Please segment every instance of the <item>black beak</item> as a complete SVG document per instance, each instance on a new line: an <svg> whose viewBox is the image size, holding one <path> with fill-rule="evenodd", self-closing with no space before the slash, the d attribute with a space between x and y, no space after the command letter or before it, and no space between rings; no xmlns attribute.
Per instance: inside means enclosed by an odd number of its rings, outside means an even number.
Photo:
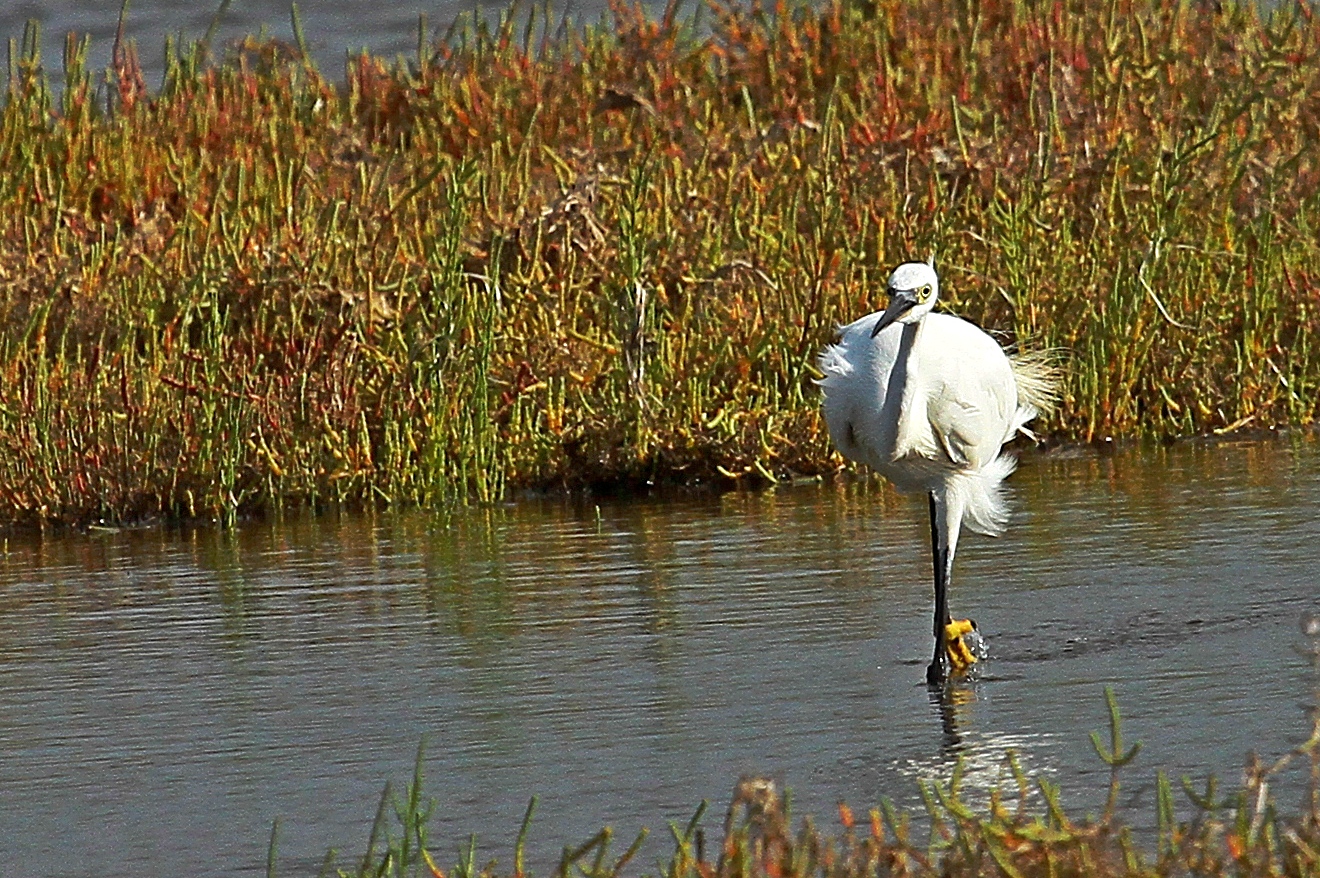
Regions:
<svg viewBox="0 0 1320 878"><path fill-rule="evenodd" d="M902 292L895 292L892 296L888 306L874 326L871 335L872 339L887 327L896 321L899 317L917 304L915 299L910 294Z"/></svg>

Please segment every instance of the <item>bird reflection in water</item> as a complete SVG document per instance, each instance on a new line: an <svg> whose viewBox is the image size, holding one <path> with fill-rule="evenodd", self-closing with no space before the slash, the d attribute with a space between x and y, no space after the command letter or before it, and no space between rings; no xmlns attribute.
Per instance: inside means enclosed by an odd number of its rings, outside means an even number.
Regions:
<svg viewBox="0 0 1320 878"><path fill-rule="evenodd" d="M976 700L976 693L971 685L950 681L943 688L928 687L928 693L932 707L939 720L941 728L941 755L947 759L954 760L967 750L960 727L969 724L972 707Z"/></svg>

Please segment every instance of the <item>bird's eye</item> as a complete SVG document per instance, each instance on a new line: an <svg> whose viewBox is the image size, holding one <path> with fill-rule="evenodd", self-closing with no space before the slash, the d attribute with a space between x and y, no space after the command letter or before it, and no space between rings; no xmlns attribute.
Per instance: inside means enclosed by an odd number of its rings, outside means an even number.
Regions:
<svg viewBox="0 0 1320 878"><path fill-rule="evenodd" d="M923 285L917 292L919 301L924 302L930 297L932 289L930 285Z"/></svg>

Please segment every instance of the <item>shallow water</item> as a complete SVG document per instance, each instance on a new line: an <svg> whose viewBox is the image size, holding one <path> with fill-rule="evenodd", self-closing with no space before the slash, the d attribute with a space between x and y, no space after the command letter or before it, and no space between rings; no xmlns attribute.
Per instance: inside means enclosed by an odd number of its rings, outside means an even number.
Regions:
<svg viewBox="0 0 1320 878"><path fill-rule="evenodd" d="M954 613L975 616L991 644L983 678L944 705L921 684L929 647L929 564L923 505L870 481L801 485L760 493L600 504L531 500L442 522L418 514L247 525L235 533L153 530L23 541L10 537L0 574L0 876L261 875L272 821L280 819L281 875L315 874L328 847L360 858L383 781L405 782L423 737L428 793L439 801L430 837L442 865L474 831L482 858L510 863L513 838L530 795L540 796L528 851L542 874L561 849L611 823L624 843L644 824L658 837L709 798L708 833L717 839L730 789L741 772L773 775L793 789L795 809L831 824L835 802L917 804L916 777L946 777L960 754L980 789L999 779L1005 749L1015 749L1028 770L1060 782L1076 807L1098 810L1108 775L1091 750L1088 730L1105 728L1104 685L1114 686L1125 714L1127 738L1145 742L1122 797L1138 823L1152 818L1155 769L1237 781L1248 749L1275 756L1300 739L1311 673L1297 652L1300 617L1320 610L1320 450L1309 442L1200 445L1106 457L1029 457L1013 478L1017 511L1006 537L964 539L951 592ZM641 855L648 867L667 850L657 841ZM1279 789L1291 805L1299 785Z"/></svg>
<svg viewBox="0 0 1320 878"><path fill-rule="evenodd" d="M509 5L505 0L333 0L302 0L297 5L308 48L321 70L333 79L341 79L346 53L366 49L382 57L416 56L420 16L426 17L428 34L442 36L459 15L472 12L492 17ZM27 22L38 21L42 32L42 52L46 69L59 81L66 33L91 37L90 66L98 72L108 67L118 26L121 3L104 0L62 0L58 3L36 0L0 3L0 37L18 40ZM164 68L164 49L167 36L182 37L184 43L204 38L221 5L221 0L131 0L125 24L124 37L135 40L149 88L158 88ZM263 31L286 42L294 40L290 0L234 0L218 21L212 46L220 50L232 40ZM579 22L596 22L607 7L606 0L551 0L550 7L558 17L566 12Z"/></svg>

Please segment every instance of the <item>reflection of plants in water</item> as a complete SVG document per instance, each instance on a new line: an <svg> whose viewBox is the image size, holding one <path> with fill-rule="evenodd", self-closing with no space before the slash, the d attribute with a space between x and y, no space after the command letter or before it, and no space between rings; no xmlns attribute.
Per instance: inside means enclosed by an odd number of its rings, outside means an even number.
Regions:
<svg viewBox="0 0 1320 878"><path fill-rule="evenodd" d="M955 878L962 876L1171 876L1192 875L1279 876L1283 878L1320 876L1320 619L1320 615L1304 623L1316 684L1307 739L1271 764L1252 757L1243 788L1222 796L1213 777L1198 791L1185 778L1182 786L1194 815L1187 819L1177 818L1173 786L1162 772L1157 779L1157 833L1154 849L1139 847L1117 804L1120 775L1140 749L1124 746L1121 719L1113 693L1108 691L1109 739L1093 732L1095 750L1111 771L1106 807L1101 817L1074 818L1062 808L1059 787L1042 778L1029 778L1012 754L1004 757L1013 785L992 791L988 806L971 807L964 794L965 771L960 763L947 783L923 782L930 835L919 840L914 817L886 802L859 820L845 804L838 807L842 830L832 835L821 831L809 817L793 832L789 801L760 778L742 778L735 790L721 846L709 850L700 824L707 805L703 803L686 826L670 825L674 851L656 872L666 878L866 878L888 876ZM474 839L459 862L445 871L426 848L426 824L433 804L421 798L421 750L414 776L402 799L385 789L367 853L357 867L337 872L341 876L427 875L454 878L524 878L523 850L535 802L529 807L518 837L512 871L501 870L495 860L479 867ZM578 847L565 847L555 878L616 878L633 859L646 835L644 830L621 855L611 855L612 830L606 828ZM1308 795L1294 812L1279 807L1270 794L1270 784L1298 760L1309 769Z"/></svg>

